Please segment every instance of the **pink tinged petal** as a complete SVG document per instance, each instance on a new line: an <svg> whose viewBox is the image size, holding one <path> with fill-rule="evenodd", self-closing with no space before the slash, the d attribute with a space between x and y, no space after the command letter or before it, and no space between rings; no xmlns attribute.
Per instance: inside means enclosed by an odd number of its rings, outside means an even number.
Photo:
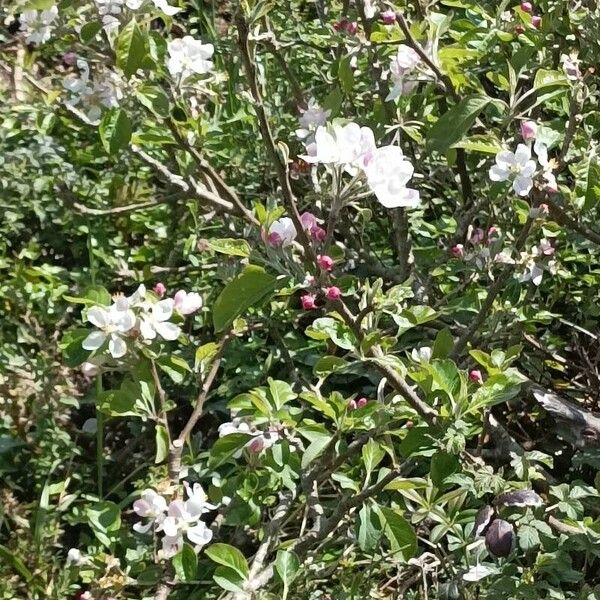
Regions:
<svg viewBox="0 0 600 600"><path fill-rule="evenodd" d="M104 343L106 339L106 334L101 331L93 331L84 339L82 343L82 347L86 350L96 350L100 348Z"/></svg>
<svg viewBox="0 0 600 600"><path fill-rule="evenodd" d="M152 512L150 503L144 498L140 498L134 502L133 507L134 512L139 516L144 517L150 515Z"/></svg>
<svg viewBox="0 0 600 600"><path fill-rule="evenodd" d="M127 350L127 346L124 340L121 339L118 335L112 334L109 341L109 351L113 358L120 358L126 354Z"/></svg>
<svg viewBox="0 0 600 600"><path fill-rule="evenodd" d="M168 341L173 341L177 339L181 333L181 329L176 325L172 323L168 322L156 322L155 325L156 332L164 339Z"/></svg>
<svg viewBox="0 0 600 600"><path fill-rule="evenodd" d="M165 558L171 558L177 554L183 545L183 537L180 535L176 535L172 536L164 536L162 542L162 553Z"/></svg>
<svg viewBox="0 0 600 600"><path fill-rule="evenodd" d="M109 311L101 307L93 307L87 311L87 321L88 321L97 327L102 329L108 326L110 322L110 316Z"/></svg>
<svg viewBox="0 0 600 600"><path fill-rule="evenodd" d="M187 294L188 293L184 290L180 290L174 295L174 299L173 306L176 309L180 309L183 304L185 301Z"/></svg>
<svg viewBox="0 0 600 600"><path fill-rule="evenodd" d="M506 181L509 177L510 172L509 170L498 165L493 165L489 171L489 177L492 181L496 181L501 182Z"/></svg>
<svg viewBox="0 0 600 600"><path fill-rule="evenodd" d="M187 536L190 541L195 544L199 546L203 546L209 543L213 536L212 532L203 522L199 522L198 524L191 528L187 530Z"/></svg>

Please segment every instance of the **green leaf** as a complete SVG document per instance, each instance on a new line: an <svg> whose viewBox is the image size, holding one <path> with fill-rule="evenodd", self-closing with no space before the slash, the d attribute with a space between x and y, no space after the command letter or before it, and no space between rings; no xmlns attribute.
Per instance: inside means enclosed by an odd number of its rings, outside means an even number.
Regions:
<svg viewBox="0 0 600 600"><path fill-rule="evenodd" d="M114 502L102 501L90 506L87 510L87 515L88 521L98 540L106 547L110 547L116 532L120 529L121 523L121 516L119 507Z"/></svg>
<svg viewBox="0 0 600 600"><path fill-rule="evenodd" d="M339 61L338 72L338 79L340 83L343 90L348 93L352 91L354 84L354 70L351 65L352 56L348 55L349 56L344 57Z"/></svg>
<svg viewBox="0 0 600 600"><path fill-rule="evenodd" d="M215 571L213 578L216 583L222 588L231 592L239 592L243 591L243 587L246 579L242 577L234 570L220 565Z"/></svg>
<svg viewBox="0 0 600 600"><path fill-rule="evenodd" d="M427 136L427 145L429 150L445 153L451 146L459 142L475 122L476 118L489 103L490 99L486 96L480 95L474 95L463 99L456 105L441 116L438 120L430 129Z"/></svg>
<svg viewBox="0 0 600 600"><path fill-rule="evenodd" d="M168 97L164 91L160 87L151 85L146 85L136 90L136 94L141 104L147 108L160 118L165 118L169 116L170 109L170 105Z"/></svg>
<svg viewBox="0 0 600 600"><path fill-rule="evenodd" d="M330 442L330 438L325 436L315 439L306 449L302 457L301 468L304 469L308 466L320 455Z"/></svg>
<svg viewBox="0 0 600 600"><path fill-rule="evenodd" d="M308 337L317 340L326 340L331 339L337 346L346 350L352 350L354 347L354 337L349 329L345 324L330 317L317 318L305 332Z"/></svg>
<svg viewBox="0 0 600 600"><path fill-rule="evenodd" d="M377 545L381 536L381 524L378 518L377 512L367 505L363 505L358 516L358 524L357 539L361 550L366 551L373 550Z"/></svg>
<svg viewBox="0 0 600 600"><path fill-rule="evenodd" d="M379 507L380 513L385 520L385 524L384 533L391 545L392 552L398 553L406 562L415 555L417 547L417 537L411 525L402 515L395 511L384 507Z"/></svg>
<svg viewBox="0 0 600 600"><path fill-rule="evenodd" d="M247 577L249 570L246 559L242 553L236 548L230 545L222 543L217 543L209 545L205 550L205 553L210 559L219 564L231 569L245 579Z"/></svg>
<svg viewBox="0 0 600 600"><path fill-rule="evenodd" d="M169 437L168 433L166 429L163 425L156 424L155 429L156 449L155 464L161 463L167 458L169 451Z"/></svg>
<svg viewBox="0 0 600 600"><path fill-rule="evenodd" d="M256 304L274 291L277 279L262 268L254 265L247 265L239 276L227 284L218 297L213 307L213 323L215 331L219 332L228 327L233 321L250 307Z"/></svg>
<svg viewBox="0 0 600 600"><path fill-rule="evenodd" d="M61 340L59 346L63 354L63 361L67 367L74 368L80 365L90 357L91 352L82 348L82 343L89 334L90 330L86 328L77 328L72 330L66 331Z"/></svg>
<svg viewBox="0 0 600 600"><path fill-rule="evenodd" d="M210 452L209 465L211 468L215 468L224 463L235 455L240 450L245 446L252 437L251 435L240 433L234 433L218 439L213 445Z"/></svg>
<svg viewBox="0 0 600 600"><path fill-rule="evenodd" d="M211 239L207 240L208 247L213 251L231 256L249 257L251 252L250 246L246 240L230 238L223 238L221 239Z"/></svg>
<svg viewBox="0 0 600 600"><path fill-rule="evenodd" d="M276 409L277 410L281 409L285 404L297 397L297 394L292 389L290 385L286 382L272 379L273 378L268 378L269 389L271 398Z"/></svg>
<svg viewBox="0 0 600 600"><path fill-rule="evenodd" d="M130 141L132 132L132 126L128 116L122 109L116 108L108 111L104 114L99 127L99 132L102 143L107 153L114 154L128 145Z"/></svg>
<svg viewBox="0 0 600 600"><path fill-rule="evenodd" d="M319 377L324 377L330 374L344 369L349 363L341 357L339 357L328 355L320 358L315 364L312 371Z"/></svg>
<svg viewBox="0 0 600 600"><path fill-rule="evenodd" d="M600 198L600 162L597 155L591 152L584 162L583 169L578 169L578 178L582 178L578 183L578 189L581 193L584 201L583 206L583 210L591 210L597 205Z"/></svg>
<svg viewBox="0 0 600 600"><path fill-rule="evenodd" d="M275 569L280 578L285 586L288 587L296 577L299 571L300 563L298 556L292 551L280 550L277 554L275 562Z"/></svg>
<svg viewBox="0 0 600 600"><path fill-rule="evenodd" d="M437 336L436 336L432 351L432 359L438 359L447 358L454 347L454 339L448 328L444 328L438 332Z"/></svg>
<svg viewBox="0 0 600 600"><path fill-rule="evenodd" d="M183 383L187 374L192 372L192 370L184 359L180 357L172 355L164 355L159 357L156 362L160 369L168 375L174 383L179 384Z"/></svg>
<svg viewBox="0 0 600 600"><path fill-rule="evenodd" d="M534 89L539 89L552 86L569 86L569 81L563 72L554 70L539 69L536 73L534 81Z"/></svg>
<svg viewBox="0 0 600 600"><path fill-rule="evenodd" d="M379 443L372 439L371 439L362 447L362 457L368 477L385 456L385 452Z"/></svg>
<svg viewBox="0 0 600 600"><path fill-rule="evenodd" d="M101 21L97 20L86 23L80 30L80 39L83 44L87 44L91 41L96 38L97 34L101 31L102 27Z"/></svg>
<svg viewBox="0 0 600 600"><path fill-rule="evenodd" d="M0 557L9 565L27 582L31 581L33 579L33 575L25 565L21 559L13 554L9 549L4 546L0 544Z"/></svg>
<svg viewBox="0 0 600 600"><path fill-rule="evenodd" d="M210 342L198 347L195 353L195 359L194 370L197 372L203 373L207 371L219 349L218 343Z"/></svg>
<svg viewBox="0 0 600 600"><path fill-rule="evenodd" d="M455 473L460 469L460 465L457 456L441 451L439 451L432 457L430 473L432 481L438 488L442 487L445 479Z"/></svg>
<svg viewBox="0 0 600 600"><path fill-rule="evenodd" d="M175 571L178 578L183 581L192 581L196 579L197 571L197 556L193 548L189 544L184 543L181 551L174 556L172 560Z"/></svg>
<svg viewBox="0 0 600 600"><path fill-rule="evenodd" d="M130 78L143 64L147 51L146 37L138 25L135 19L132 19L120 32L116 42L116 61L117 65L123 72L126 78Z"/></svg>
<svg viewBox="0 0 600 600"><path fill-rule="evenodd" d="M461 148L468 151L480 152L482 153L495 155L502 150L502 145L496 138L490 135L476 135L460 141L450 146L453 148Z"/></svg>

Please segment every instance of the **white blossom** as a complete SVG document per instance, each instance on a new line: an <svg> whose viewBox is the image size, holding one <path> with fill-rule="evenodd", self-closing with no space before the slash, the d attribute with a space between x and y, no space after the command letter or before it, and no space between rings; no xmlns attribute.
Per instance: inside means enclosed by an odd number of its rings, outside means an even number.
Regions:
<svg viewBox="0 0 600 600"><path fill-rule="evenodd" d="M152 526L156 523L161 524L165 517L164 513L167 511L167 503L164 497L156 492L152 489L148 488L143 491L140 498L134 502L133 509L136 514L141 517L150 519L147 524L139 523L134 524L133 529L139 533L145 533L149 531Z"/></svg>
<svg viewBox="0 0 600 600"><path fill-rule="evenodd" d="M135 316L130 309L120 310L116 304L109 307L97 306L90 308L87 313L87 320L97 327L98 329L89 334L82 343L82 347L87 350L99 350L108 338L108 349L113 358L120 358L126 354L127 350L127 346L122 337L134 327L136 321Z"/></svg>
<svg viewBox="0 0 600 600"><path fill-rule="evenodd" d="M333 164L348 167L363 167L376 148L372 130L367 127L361 127L355 123L349 123L343 126L335 125L330 128L318 127L315 136L315 141L307 146L307 155L301 157L307 162L314 163Z"/></svg>
<svg viewBox="0 0 600 600"><path fill-rule="evenodd" d="M174 297L174 309L182 315L188 315L193 313L200 309L203 304L202 298L199 293L193 292L188 293L184 290L179 290Z"/></svg>
<svg viewBox="0 0 600 600"><path fill-rule="evenodd" d="M87 564L90 562L88 557L84 556L81 551L77 548L70 548L67 554L66 565L68 567L72 565L78 566L82 566Z"/></svg>
<svg viewBox="0 0 600 600"><path fill-rule="evenodd" d="M536 169L536 162L531 159L531 148L524 144L519 144L515 152L504 150L500 152L496 155L496 164L490 168L489 174L491 181L505 181L512 178L512 188L519 196L527 196L533 185L533 175Z"/></svg>
<svg viewBox="0 0 600 600"><path fill-rule="evenodd" d="M212 70L213 66L211 59L214 52L214 48L212 44L203 44L201 40L197 40L189 36L168 41L168 48L169 58L166 66L173 77L178 77L182 81L195 74L205 74Z"/></svg>
<svg viewBox="0 0 600 600"><path fill-rule="evenodd" d="M380 203L387 208L406 207L416 207L419 203L419 192L406 186L413 174L414 170L413 166L404 156L401 149L397 146L384 146L376 150L365 168L368 184Z"/></svg>
<svg viewBox="0 0 600 600"><path fill-rule="evenodd" d="M325 125L331 113L331 110L323 110L322 108L314 98L311 98L306 109L301 109L301 115L299 119L300 128L296 130L296 134L299 139L305 139L312 135L317 128ZM313 139L310 140L312 143Z"/></svg>
<svg viewBox="0 0 600 600"><path fill-rule="evenodd" d="M154 340L158 334L164 339L168 341L172 341L177 339L181 332L180 327L168 321L173 313L174 300L169 298L153 303L148 303L140 314L140 333L145 340Z"/></svg>
<svg viewBox="0 0 600 600"><path fill-rule="evenodd" d="M47 42L50 38L54 27L53 23L56 19L58 15L58 7L54 5L48 9L43 11L31 10L22 11L19 18L20 24L20 30L26 34L25 40L29 44L41 44Z"/></svg>
<svg viewBox="0 0 600 600"><path fill-rule="evenodd" d="M414 88L416 84L416 79L408 79L408 77L421 62L421 58L415 50L407 45L401 44L398 48L397 52L392 58L390 64L390 79L393 84L393 87L386 98L386 101L391 101L402 95L410 93Z"/></svg>
<svg viewBox="0 0 600 600"><path fill-rule="evenodd" d="M415 362L422 363L427 363L431 361L432 355L432 348L427 346L419 348L413 348L411 352L411 357Z"/></svg>
<svg viewBox="0 0 600 600"><path fill-rule="evenodd" d="M370 19L374 18L378 11L378 9L376 5L373 0L363 0L364 2L364 12L366 19Z"/></svg>
<svg viewBox="0 0 600 600"><path fill-rule="evenodd" d="M96 7L100 16L111 15L116 15L121 14L122 10L123 10L124 0L95 0Z"/></svg>

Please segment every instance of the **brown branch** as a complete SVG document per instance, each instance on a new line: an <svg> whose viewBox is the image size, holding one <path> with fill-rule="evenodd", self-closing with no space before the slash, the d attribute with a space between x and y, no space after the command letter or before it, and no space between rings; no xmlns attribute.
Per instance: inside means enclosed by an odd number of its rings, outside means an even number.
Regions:
<svg viewBox="0 0 600 600"><path fill-rule="evenodd" d="M172 483L177 484L179 480L179 476L181 469L181 459L184 445L188 437L202 415L205 402L214 382L221 364L224 351L233 334L227 334L222 340L218 351L212 363L211 368L202 385L192 413L187 422L177 437L171 444L169 452L168 463L169 476Z"/></svg>
<svg viewBox="0 0 600 600"><path fill-rule="evenodd" d="M594 230L591 229L582 223L572 218L565 212L563 208L550 199L545 201L549 209L550 214L558 223L580 234L588 240L600 245L600 234Z"/></svg>
<svg viewBox="0 0 600 600"><path fill-rule="evenodd" d="M298 234L299 240L304 250L305 258L316 265L317 261L316 254L308 236L302 225L289 178L288 168L279 155L273 136L264 105L258 82L256 67L252 57L249 42L249 34L248 25L239 11L235 18L238 34L238 43L246 76L254 102L254 108L258 119L260 132L268 157L276 172L282 192L284 202Z"/></svg>

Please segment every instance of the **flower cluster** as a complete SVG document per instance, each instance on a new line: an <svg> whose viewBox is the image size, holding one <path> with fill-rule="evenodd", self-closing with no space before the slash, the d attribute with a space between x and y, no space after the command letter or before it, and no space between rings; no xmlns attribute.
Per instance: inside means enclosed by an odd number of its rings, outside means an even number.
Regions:
<svg viewBox="0 0 600 600"><path fill-rule="evenodd" d="M213 63L211 59L214 53L214 46L211 44L203 44L201 40L197 40L191 36L187 35L182 38L175 39L169 41L167 47L169 55L167 67L171 76L178 79L180 83L194 75L202 75L211 71L213 67Z"/></svg>
<svg viewBox="0 0 600 600"><path fill-rule="evenodd" d="M297 237L298 233L292 219L288 217L283 217L273 222L268 231L266 238L266 242L273 247L286 247L291 245ZM309 212L305 212L299 217L303 228L312 238L318 241L323 241L326 236L326 231L319 225L316 216Z"/></svg>
<svg viewBox="0 0 600 600"><path fill-rule="evenodd" d="M97 10L102 19L103 28L109 33L118 29L121 24L118 17L124 12L124 9L137 10L141 8L146 4L145 0L95 0ZM151 0L152 5L166 15L172 16L179 12L181 9L168 4L167 0Z"/></svg>
<svg viewBox="0 0 600 600"><path fill-rule="evenodd" d="M108 351L114 359L123 357L127 351L127 338L140 337L142 341L152 342L158 336L167 341L176 340L181 333L181 328L170 320L175 311L182 315L190 314L202 307L201 297L196 293L188 293L182 290L178 292L173 299L168 298L159 300L157 296L148 292L143 284L130 296L116 295L111 306L93 306L87 312L86 319L96 327L82 342L82 347L87 350L98 351L108 340Z"/></svg>
<svg viewBox="0 0 600 600"><path fill-rule="evenodd" d="M208 503L206 494L200 484L196 483L191 487L184 482L188 500L174 499L168 505L165 498L152 489L147 489L142 492L141 498L134 502L133 509L138 516L148 520L145 524L141 522L134 524L133 529L139 533L146 533L151 530L163 533L161 554L163 558L171 558L182 549L185 537L195 546L196 552L212 540L212 532L201 519L203 514L216 509L215 505Z"/></svg>
<svg viewBox="0 0 600 600"><path fill-rule="evenodd" d="M68 91L70 95L66 102L71 106L80 107L91 122L98 122L104 109L116 108L123 96L121 88L121 82L115 73L111 72L93 82L90 77L90 68L88 62L81 58L76 58L76 64L80 72L79 76L70 76L64 79L63 84L64 89Z"/></svg>
<svg viewBox="0 0 600 600"><path fill-rule="evenodd" d="M489 176L492 181L502 182L512 179L512 190L522 197L528 195L533 186L534 176L538 168L536 160L532 158L532 148L542 169L540 175L544 181L543 186L547 191L557 192L557 182L552 171L555 167L554 161L548 159L548 148L542 141L537 138L538 132L537 125L531 121L524 121L521 125L521 134L525 142L519 144L514 152L503 150L496 155L496 164L489 169Z"/></svg>
<svg viewBox="0 0 600 600"><path fill-rule="evenodd" d="M37 10L27 10L22 12L19 17L20 25L20 30L25 33L25 39L28 44L41 44L47 42L51 37L52 32L54 28L54 22L58 15L58 7L54 5L46 10L39 11Z"/></svg>
<svg viewBox="0 0 600 600"><path fill-rule="evenodd" d="M392 145L377 147L372 130L367 127L361 127L355 123L349 123L345 125L334 125L328 128L322 126L317 129L314 142L307 145L307 155L302 157L306 162L314 164L320 163L340 167L354 175L362 171L366 177L369 187L381 204L387 208L404 207L416 207L419 202L419 193L415 190L406 187L414 172L413 166L404 156L402 151L398 146Z"/></svg>

